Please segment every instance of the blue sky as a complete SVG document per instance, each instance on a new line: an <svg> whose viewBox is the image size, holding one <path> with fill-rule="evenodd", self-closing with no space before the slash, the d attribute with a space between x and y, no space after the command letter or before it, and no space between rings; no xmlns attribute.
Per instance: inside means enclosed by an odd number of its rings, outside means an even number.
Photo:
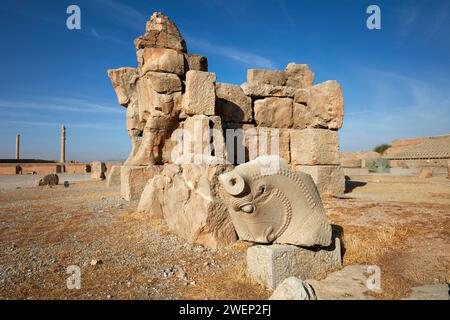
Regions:
<svg viewBox="0 0 450 320"><path fill-rule="evenodd" d="M154 11L162 11L176 23L186 40L190 52L208 56L210 72L216 72L219 81L240 84L244 82L247 68L264 68L283 69L289 62L308 63L316 74L316 83L331 79L339 80L343 88L345 103L344 125L340 132L341 151L370 150L376 145L401 138L411 138L450 133L450 1L375 1L343 0L339 1L265 0L137 0L133 1L117 0L3 0L0 12L0 138L0 158L14 158L15 133L22 134L22 158L58 159L60 124L66 124L68 137L67 160L122 160L128 155L130 146L125 125L125 109L119 106L106 72L108 68L137 65L133 40L144 32L146 22ZM72 32L66 28L66 9L71 4L79 5L82 13L81 30ZM366 9L371 3L381 7L381 30L368 30Z"/></svg>

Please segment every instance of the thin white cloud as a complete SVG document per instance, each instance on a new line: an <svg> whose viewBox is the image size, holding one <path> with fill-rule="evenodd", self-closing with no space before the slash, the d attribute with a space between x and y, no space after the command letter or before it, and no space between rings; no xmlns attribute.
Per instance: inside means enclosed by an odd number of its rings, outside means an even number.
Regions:
<svg viewBox="0 0 450 320"><path fill-rule="evenodd" d="M361 79L361 83L368 83L366 102L362 110L356 110L349 112L345 112L344 125L340 133L342 149L346 151L367 150L373 148L376 144L388 143L396 139L403 139L446 134L450 133L450 93L446 88L447 83L436 81L428 82L390 71L384 71L367 69L363 72L366 76Z"/></svg>
<svg viewBox="0 0 450 320"><path fill-rule="evenodd" d="M29 126L35 126L56 127L60 127L63 123L59 122L34 121L11 120L0 120L0 126L24 125ZM71 128L85 128L103 130L107 129L114 130L122 130L122 128L118 127L117 124L109 123L101 123L103 124L95 123L76 123L64 122L64 125Z"/></svg>
<svg viewBox="0 0 450 320"><path fill-rule="evenodd" d="M96 4L100 5L103 12L107 13L110 18L137 31L142 32L145 28L146 22L149 18L139 10L133 7L116 0L97 0ZM149 4L149 11L151 12Z"/></svg>
<svg viewBox="0 0 450 320"><path fill-rule="evenodd" d="M193 47L197 50L222 56L229 59L242 63L249 66L266 68L269 69L273 69L276 67L274 62L270 59L261 55L239 49L238 48L225 46L214 44L210 42L192 37L187 37L187 41L191 47Z"/></svg>
<svg viewBox="0 0 450 320"><path fill-rule="evenodd" d="M31 110L46 110L58 112L66 112L89 113L118 113L123 112L119 106L107 106L80 99L68 98L58 98L37 99L32 101L26 100L8 100L0 99L0 108L14 109L15 111L24 109Z"/></svg>
<svg viewBox="0 0 450 320"><path fill-rule="evenodd" d="M92 27L91 30L90 35L95 38L100 40L104 40L109 41L122 45L129 45L129 43L118 38L113 36L107 35L102 33L102 34L99 33L96 28Z"/></svg>

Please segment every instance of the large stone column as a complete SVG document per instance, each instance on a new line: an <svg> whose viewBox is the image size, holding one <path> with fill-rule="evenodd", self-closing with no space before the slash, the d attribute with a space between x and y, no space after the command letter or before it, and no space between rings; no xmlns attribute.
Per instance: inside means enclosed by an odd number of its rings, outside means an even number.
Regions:
<svg viewBox="0 0 450 320"><path fill-rule="evenodd" d="M65 147L66 133L66 129L64 125L62 125L61 130L61 144L60 157L60 161L61 163L65 163Z"/></svg>
<svg viewBox="0 0 450 320"><path fill-rule="evenodd" d="M16 137L16 152L15 159L18 160L20 159L20 134L17 134Z"/></svg>

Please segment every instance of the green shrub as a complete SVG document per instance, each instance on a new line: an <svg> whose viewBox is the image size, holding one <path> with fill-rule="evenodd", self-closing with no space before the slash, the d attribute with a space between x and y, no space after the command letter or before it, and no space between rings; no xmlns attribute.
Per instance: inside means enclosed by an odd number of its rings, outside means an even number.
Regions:
<svg viewBox="0 0 450 320"><path fill-rule="evenodd" d="M383 154L387 149L391 147L391 145L387 144L382 144L377 146L372 150L380 154Z"/></svg>

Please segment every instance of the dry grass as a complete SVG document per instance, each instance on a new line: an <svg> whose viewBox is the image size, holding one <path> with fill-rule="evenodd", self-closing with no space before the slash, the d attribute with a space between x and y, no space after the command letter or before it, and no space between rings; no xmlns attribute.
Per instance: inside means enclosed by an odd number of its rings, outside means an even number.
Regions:
<svg viewBox="0 0 450 320"><path fill-rule="evenodd" d="M345 230L343 242L345 251L344 260L344 265L359 264L375 264L380 263L385 255L390 252L396 250L400 250L405 247L405 242L412 231L407 227L402 227L390 226L378 228L357 227L347 226Z"/></svg>
<svg viewBox="0 0 450 320"><path fill-rule="evenodd" d="M195 287L187 287L183 294L183 298L188 299L197 299L201 300L206 299L247 300L250 296L252 300L267 300L272 291L266 289L261 285L255 282L248 273L244 263L240 264L237 264L232 267L225 270L214 278L209 278L199 279Z"/></svg>

